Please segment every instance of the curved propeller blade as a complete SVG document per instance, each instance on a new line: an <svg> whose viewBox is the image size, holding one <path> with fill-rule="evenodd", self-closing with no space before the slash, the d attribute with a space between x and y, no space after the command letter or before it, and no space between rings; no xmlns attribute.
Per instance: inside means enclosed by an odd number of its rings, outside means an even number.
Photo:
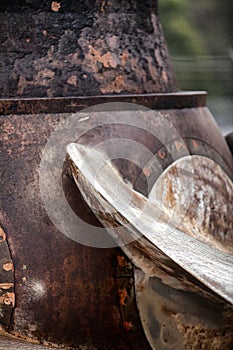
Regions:
<svg viewBox="0 0 233 350"><path fill-rule="evenodd" d="M158 265L167 273L175 277L183 274L184 280L189 275L229 302L233 304L233 255L226 253L190 236L167 220L170 211L166 208L160 208L158 203L154 202L135 191L127 184L123 180L121 176L108 159L104 153L80 144L73 143L66 146L74 179L86 202L118 243L138 266L145 270L146 262L153 265L156 271ZM120 224L117 230L108 227L111 221ZM232 193L233 193L233 185L229 178Z"/></svg>

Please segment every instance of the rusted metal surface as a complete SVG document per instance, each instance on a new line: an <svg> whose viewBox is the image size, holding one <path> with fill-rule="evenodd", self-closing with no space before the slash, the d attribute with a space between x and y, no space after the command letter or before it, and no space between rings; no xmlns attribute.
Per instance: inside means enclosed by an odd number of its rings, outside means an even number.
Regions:
<svg viewBox="0 0 233 350"><path fill-rule="evenodd" d="M147 278L141 270L135 269L135 286L137 299L137 303L144 329L152 348L164 350L170 349L179 350L190 349L194 350L205 349L231 349L233 333L229 329L225 331L226 327L224 317L221 306L207 298L198 296L194 293L180 291L165 285L156 277Z"/></svg>
<svg viewBox="0 0 233 350"><path fill-rule="evenodd" d="M97 0L73 1L66 0L50 2L42 1L18 2L14 1L9 4L4 1L1 5L0 15L1 31L1 52L0 97L23 97L86 96L106 94L135 93L169 92L178 90L176 80L171 65L162 30L157 15L157 1L138 1L126 2Z"/></svg>
<svg viewBox="0 0 233 350"><path fill-rule="evenodd" d="M8 244L6 238L6 234L0 225L0 323L7 329L10 324L13 309L15 304L14 281L14 268Z"/></svg>
<svg viewBox="0 0 233 350"><path fill-rule="evenodd" d="M97 349L124 349L128 346L119 311L116 278L116 263L115 258L118 250L110 249L103 250L86 247L73 242L61 234L51 223L42 205L38 185L38 168L42 150L50 133L61 118L67 115L26 115L19 117L15 115L1 118L1 189L1 223L6 228L15 267L15 281L16 303L12 320L9 330L12 334L22 338L50 344L54 343L72 346L77 349L81 347L89 349L89 345ZM80 212L95 226L96 221L87 208L81 197L75 199ZM109 325L112 331L109 333ZM72 191L69 196L73 196Z"/></svg>
<svg viewBox="0 0 233 350"><path fill-rule="evenodd" d="M10 327L11 333L29 340L67 345L77 348L82 346L87 348L90 344L97 349L124 350L131 346L135 350L140 349L131 331L126 331L131 327L132 317L123 319L120 307L118 289L125 289L119 286L117 276L117 255L122 255L119 249L99 249L82 246L68 239L57 230L49 219L40 199L38 176L38 169L43 150L50 135L61 120L69 118L71 113L54 113L34 114L38 106L36 101L36 107L31 109L32 114L10 114L1 116L1 222L7 233L15 269L16 304ZM222 141L221 135L215 124L211 124L208 113L204 107L160 111L162 117L170 118L176 125L183 138L187 135L187 145L190 139L190 153L206 153L210 148L217 151L210 153L208 157L216 157L216 161L230 173L232 164L230 153L227 147ZM113 113L108 113L112 119L112 122L106 120L105 116L102 117L102 127L95 128L95 117L81 122L82 116L76 115L80 121L77 127L81 130L87 121L90 130L79 139L82 143L93 146L105 140L117 137L135 139L156 154L163 146L160 141L142 129L147 122L151 131L159 128L157 121L142 117L140 127L131 126L115 120ZM63 186L67 199L76 214L94 226L100 225L86 205L71 178L66 166L64 164ZM132 163L119 161L117 164L124 177L135 183L141 173ZM168 158L160 158L163 170L173 161ZM143 183L137 183L137 188L143 192ZM205 131L204 126L208 119L209 128ZM198 148L191 140L198 140ZM143 333L137 328L143 340ZM60 177L63 169L58 169ZM147 159L142 161L147 165ZM208 149L203 146L209 144Z"/></svg>
<svg viewBox="0 0 233 350"><path fill-rule="evenodd" d="M6 233L15 269L15 282L16 302L13 314L3 325L12 334L30 341L83 350L146 350L150 348L143 331L134 296L132 266L127 269L122 262L122 251L118 249L100 249L87 247L72 241L61 233L49 218L40 196L38 169L44 148L51 134L62 120L68 120L70 114L100 103L121 101L141 104L150 108L161 109L161 119L166 118L173 122L184 140L190 153L204 155L214 159L231 178L233 174L232 156L205 108L205 93L176 93L178 88L157 14L157 1L132 1L128 2L110 1L35 1L21 1L1 2L0 17L0 56L0 102L1 162L0 173L1 195L0 222ZM159 174L151 174L151 181L172 163L172 158L164 151L162 143L152 135L154 130L165 133L160 122L142 117L140 126L120 124L113 116L109 125L103 117L102 126L96 127L93 117L88 121L90 130L80 137L80 142L91 146L115 137L128 137L144 145L155 154L161 165ZM99 223L86 204L71 177L66 160L62 168L51 170L51 175L59 176L68 202L76 214L94 227L100 227ZM134 184L135 188L144 193L148 159L142 159L142 168L121 159L115 162L123 176ZM0 344L18 348L20 344L0 338ZM77 115L79 133L83 126L82 116ZM152 134L143 130L143 125L152 130ZM177 154L182 157L182 149ZM7 269L12 265L4 265Z"/></svg>

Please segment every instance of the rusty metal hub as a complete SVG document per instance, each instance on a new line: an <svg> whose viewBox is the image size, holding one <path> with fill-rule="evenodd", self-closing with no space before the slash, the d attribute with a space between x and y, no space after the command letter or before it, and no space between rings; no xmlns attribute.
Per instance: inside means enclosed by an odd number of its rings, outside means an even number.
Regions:
<svg viewBox="0 0 233 350"><path fill-rule="evenodd" d="M29 340L73 346L86 346L89 342L98 349L103 349L106 344L108 349L126 350L129 341L135 350L141 349L135 339L140 336L142 341L146 343L140 323L136 314L137 308L130 289L132 285L132 271L126 283L118 283L120 278L117 259L122 253L118 248L110 249L96 249L77 244L61 234L50 220L41 202L38 177L38 169L46 143L60 121L68 119L72 113L80 111L85 107L92 106L92 112L98 112L98 104L106 102L119 102L136 103L156 110L163 115L169 116L186 142L191 154L203 154L213 159L232 177L232 157L216 125L212 121L209 113L205 106L205 93L192 93L183 93L122 96L104 96L89 98L4 99L0 100L1 120L1 224L7 234L15 269L16 304L12 319L5 322L11 333ZM170 161L165 157L160 143L138 128L133 128L123 124L107 125L105 119L101 128L92 130L95 121L89 119L89 133L82 136L81 142L91 145L113 137L129 137L142 143L158 156L164 169L168 166ZM61 167L58 171L58 176L62 174L63 188L69 203L75 212L93 226L100 225L83 200L68 172ZM119 168L133 183L141 173L130 164L118 162ZM125 312L123 303L126 289L128 299L132 300L133 311ZM6 280L4 277L0 283L14 283L13 279ZM151 130L160 127L152 121L150 125ZM9 303L8 310L12 309L13 304ZM209 119L209 128L204 127ZM139 190L143 183L138 183ZM111 324L112 331L108 332ZM71 139L67 143L77 140Z"/></svg>

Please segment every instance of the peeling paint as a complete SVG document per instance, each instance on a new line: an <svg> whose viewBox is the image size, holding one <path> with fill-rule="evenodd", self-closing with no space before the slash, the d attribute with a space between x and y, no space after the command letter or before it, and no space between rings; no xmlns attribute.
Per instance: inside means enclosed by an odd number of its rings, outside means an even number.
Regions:
<svg viewBox="0 0 233 350"><path fill-rule="evenodd" d="M9 270L13 271L14 269L13 263L11 262L7 262L3 264L3 269L6 271L11 271Z"/></svg>
<svg viewBox="0 0 233 350"><path fill-rule="evenodd" d="M51 7L52 11L57 12L60 10L61 4L58 2L54 1L51 3Z"/></svg>
<svg viewBox="0 0 233 350"><path fill-rule="evenodd" d="M123 267L127 266L127 262L125 257L120 255L117 255L117 259L118 265L119 267Z"/></svg>
<svg viewBox="0 0 233 350"><path fill-rule="evenodd" d="M128 295L127 292L127 290L125 289L121 290L123 289L118 289L118 292L120 305L126 305L126 299Z"/></svg>
<svg viewBox="0 0 233 350"><path fill-rule="evenodd" d="M0 289L9 289L13 287L14 287L14 283L0 283Z"/></svg>
<svg viewBox="0 0 233 350"><path fill-rule="evenodd" d="M14 307L15 303L15 294L10 292L8 292L0 296L0 304L12 305L10 306Z"/></svg>

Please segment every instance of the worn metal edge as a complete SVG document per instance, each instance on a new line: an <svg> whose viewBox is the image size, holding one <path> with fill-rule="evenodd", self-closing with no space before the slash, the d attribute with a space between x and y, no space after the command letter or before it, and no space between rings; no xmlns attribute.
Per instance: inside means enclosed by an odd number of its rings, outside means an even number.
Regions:
<svg viewBox="0 0 233 350"><path fill-rule="evenodd" d="M6 349L13 350L44 350L48 349L63 350L70 350L71 348L64 346L59 346L55 344L49 344L49 343L45 341L42 344L38 341L32 339L23 337L19 334L16 335L11 333L6 332L0 325L0 350L2 350L5 345ZM7 347L10 346L10 348Z"/></svg>
<svg viewBox="0 0 233 350"><path fill-rule="evenodd" d="M0 115L19 114L30 114L53 113L74 113L91 106L104 103L112 103L117 102L138 104L151 109L177 109L203 107L206 106L206 99L207 93L204 91L189 91L185 92L168 93L146 94L112 95L78 97L31 98L4 98L0 99Z"/></svg>
<svg viewBox="0 0 233 350"><path fill-rule="evenodd" d="M142 325L138 311L136 300L135 281L134 277L135 275L134 271L135 267L130 261L126 255L122 252L122 253L117 255L117 279L118 289L119 305L122 322L122 325L126 333L127 338L130 344L135 344L135 350L141 350L139 349L148 350L153 350L149 344Z"/></svg>

